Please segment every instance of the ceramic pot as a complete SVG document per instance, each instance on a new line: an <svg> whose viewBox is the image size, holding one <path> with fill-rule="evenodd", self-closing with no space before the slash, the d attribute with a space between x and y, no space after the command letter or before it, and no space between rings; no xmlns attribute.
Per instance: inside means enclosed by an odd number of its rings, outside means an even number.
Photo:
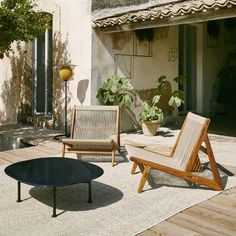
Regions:
<svg viewBox="0 0 236 236"><path fill-rule="evenodd" d="M160 128L160 122L157 120L153 120L151 121L147 121L142 123L142 130L144 135L147 136L154 136L156 133L159 126Z"/></svg>

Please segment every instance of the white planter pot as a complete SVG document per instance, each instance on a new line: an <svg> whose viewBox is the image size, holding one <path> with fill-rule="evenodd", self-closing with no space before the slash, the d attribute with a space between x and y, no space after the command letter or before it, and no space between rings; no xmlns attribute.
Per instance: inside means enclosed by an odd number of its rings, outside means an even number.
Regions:
<svg viewBox="0 0 236 236"><path fill-rule="evenodd" d="M156 134L157 130L160 126L160 122L158 120L155 120L151 121L147 121L142 123L142 130L144 135L149 136L154 136Z"/></svg>

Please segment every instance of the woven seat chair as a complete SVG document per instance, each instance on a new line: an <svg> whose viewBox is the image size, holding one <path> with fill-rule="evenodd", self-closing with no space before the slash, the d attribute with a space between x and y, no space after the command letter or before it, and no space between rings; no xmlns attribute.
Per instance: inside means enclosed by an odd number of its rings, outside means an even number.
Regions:
<svg viewBox="0 0 236 236"><path fill-rule="evenodd" d="M104 155L111 154L112 158L112 166L114 166L115 160L115 154L116 150L120 151L120 123L119 106L75 106L73 110L72 123L71 136L70 138L62 139L63 148L62 149L62 157L64 157L66 151L74 152L82 154L93 154Z"/></svg>
<svg viewBox="0 0 236 236"><path fill-rule="evenodd" d="M134 162L131 174L135 173L137 167L138 165L142 173L142 177L138 189L138 193L142 192L144 186L147 179L149 173L151 169L157 169L182 178L188 181L203 185L216 190L221 190L223 189L219 173L217 167L209 139L207 134L207 130L209 125L210 120L206 118L200 116L189 112L185 120L178 137L176 143L171 152L169 156L159 153L147 150L130 145L125 145L126 148L131 161ZM206 153L209 159L213 175L213 180L199 175L194 174L194 168L196 168L196 163L199 163L198 154L200 150ZM205 146L202 146L202 143L205 143Z"/></svg>

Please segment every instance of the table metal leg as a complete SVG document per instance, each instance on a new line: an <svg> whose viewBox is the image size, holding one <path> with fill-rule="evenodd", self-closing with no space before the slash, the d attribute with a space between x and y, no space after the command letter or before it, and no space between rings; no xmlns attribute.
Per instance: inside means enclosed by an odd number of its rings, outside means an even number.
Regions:
<svg viewBox="0 0 236 236"><path fill-rule="evenodd" d="M88 203L92 203L92 192L91 185L91 181L89 181L88 184L88 194L89 200L88 198Z"/></svg>
<svg viewBox="0 0 236 236"><path fill-rule="evenodd" d="M18 181L18 195L17 202L21 202L21 183L22 182Z"/></svg>
<svg viewBox="0 0 236 236"><path fill-rule="evenodd" d="M53 187L53 213L52 217L56 217L57 216L56 213L56 187Z"/></svg>

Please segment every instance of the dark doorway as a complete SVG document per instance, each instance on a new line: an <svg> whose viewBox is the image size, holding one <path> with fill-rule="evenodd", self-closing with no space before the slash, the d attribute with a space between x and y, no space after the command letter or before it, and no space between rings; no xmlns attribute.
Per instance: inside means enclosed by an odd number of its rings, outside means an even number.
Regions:
<svg viewBox="0 0 236 236"><path fill-rule="evenodd" d="M185 83L180 89L184 91L185 95L185 103L183 109L184 112L189 111L196 111L196 56L196 27L192 25L180 25L179 28L179 75L185 75L187 79L186 79Z"/></svg>

